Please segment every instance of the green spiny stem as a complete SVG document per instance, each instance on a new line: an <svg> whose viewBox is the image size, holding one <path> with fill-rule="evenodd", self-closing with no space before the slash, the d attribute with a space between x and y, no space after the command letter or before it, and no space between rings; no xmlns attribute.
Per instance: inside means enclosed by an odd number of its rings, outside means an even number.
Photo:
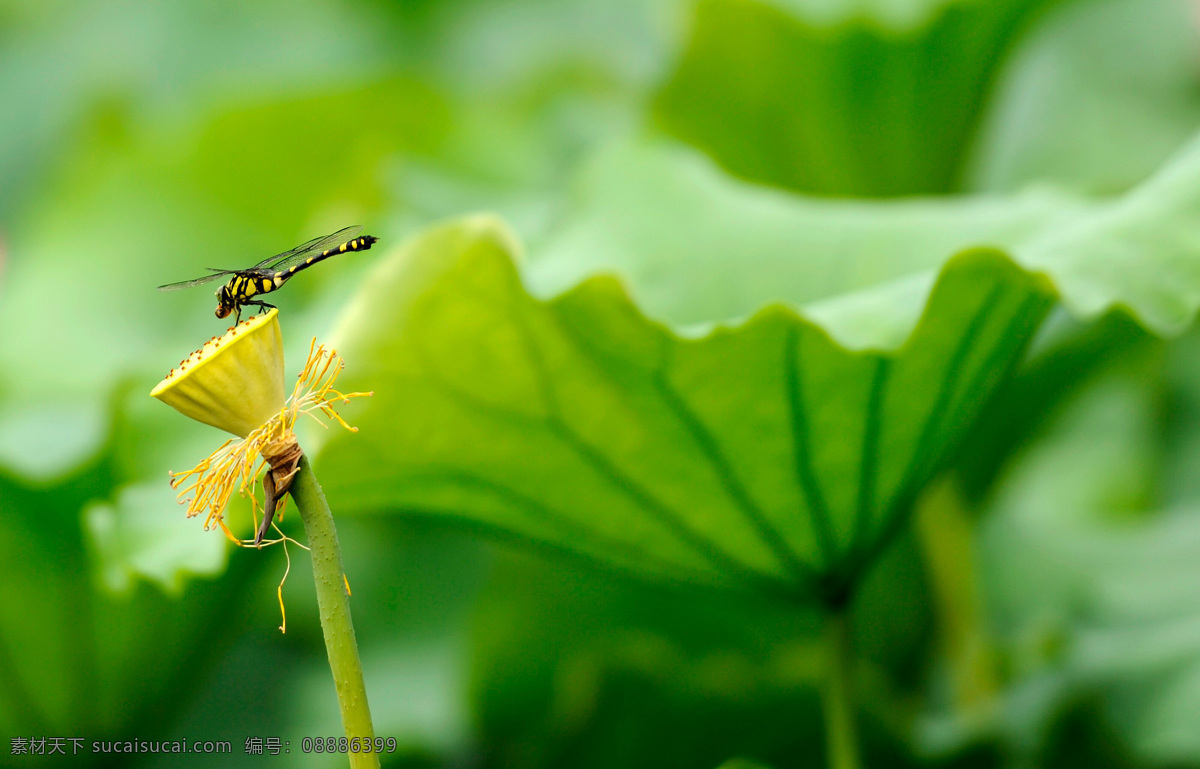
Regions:
<svg viewBox="0 0 1200 769"><path fill-rule="evenodd" d="M337 694L346 739L362 742L373 740L374 734L351 615L342 559L335 526L325 497L309 465L307 457L302 457L290 489L303 521L310 548L321 623ZM353 752L349 753L351 769L381 766L376 752Z"/></svg>
<svg viewBox="0 0 1200 769"><path fill-rule="evenodd" d="M827 678L822 697L826 742L827 763L830 769L860 769L861 763L859 753L852 675L853 661L849 638L847 610L831 611L826 619Z"/></svg>

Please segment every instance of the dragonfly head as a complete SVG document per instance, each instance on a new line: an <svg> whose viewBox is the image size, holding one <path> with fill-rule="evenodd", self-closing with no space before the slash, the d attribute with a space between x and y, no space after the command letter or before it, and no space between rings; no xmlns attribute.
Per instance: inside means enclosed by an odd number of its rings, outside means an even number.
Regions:
<svg viewBox="0 0 1200 769"><path fill-rule="evenodd" d="M222 286L216 293L218 303L215 312L216 318L225 318L236 308L227 286Z"/></svg>

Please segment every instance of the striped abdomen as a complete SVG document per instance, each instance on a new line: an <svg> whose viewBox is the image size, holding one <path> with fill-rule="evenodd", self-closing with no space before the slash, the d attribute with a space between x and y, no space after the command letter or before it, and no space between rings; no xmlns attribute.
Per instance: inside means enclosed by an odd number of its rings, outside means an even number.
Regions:
<svg viewBox="0 0 1200 769"><path fill-rule="evenodd" d="M373 236L363 236L355 238L330 249L307 256L305 252L289 255L285 254L276 268L261 266L239 272L217 293L218 299L217 316L222 318L248 304L266 305L254 299L257 295L269 293L279 288L296 273L314 264L337 254L368 249L379 239Z"/></svg>
<svg viewBox="0 0 1200 769"><path fill-rule="evenodd" d="M342 253L369 249L378 239L373 236L363 236L351 240L336 247L308 257L301 261L277 272L274 277L274 289L278 287L295 273L332 256Z"/></svg>

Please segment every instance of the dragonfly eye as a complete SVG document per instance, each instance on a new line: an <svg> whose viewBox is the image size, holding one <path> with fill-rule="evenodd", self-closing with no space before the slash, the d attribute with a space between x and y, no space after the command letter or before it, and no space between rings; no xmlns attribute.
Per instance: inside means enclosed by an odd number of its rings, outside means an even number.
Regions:
<svg viewBox="0 0 1200 769"><path fill-rule="evenodd" d="M215 311L216 318L225 318L231 313L233 308L227 290L227 286L223 286L214 293L219 302Z"/></svg>

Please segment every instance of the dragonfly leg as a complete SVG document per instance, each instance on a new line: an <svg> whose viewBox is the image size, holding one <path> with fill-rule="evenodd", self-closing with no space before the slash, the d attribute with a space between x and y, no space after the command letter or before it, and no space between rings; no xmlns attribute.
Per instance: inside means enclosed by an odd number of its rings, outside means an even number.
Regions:
<svg viewBox="0 0 1200 769"><path fill-rule="evenodd" d="M275 306L261 301L248 301L239 306L239 317L242 307L252 306L258 308L260 312L269 309L277 309Z"/></svg>

